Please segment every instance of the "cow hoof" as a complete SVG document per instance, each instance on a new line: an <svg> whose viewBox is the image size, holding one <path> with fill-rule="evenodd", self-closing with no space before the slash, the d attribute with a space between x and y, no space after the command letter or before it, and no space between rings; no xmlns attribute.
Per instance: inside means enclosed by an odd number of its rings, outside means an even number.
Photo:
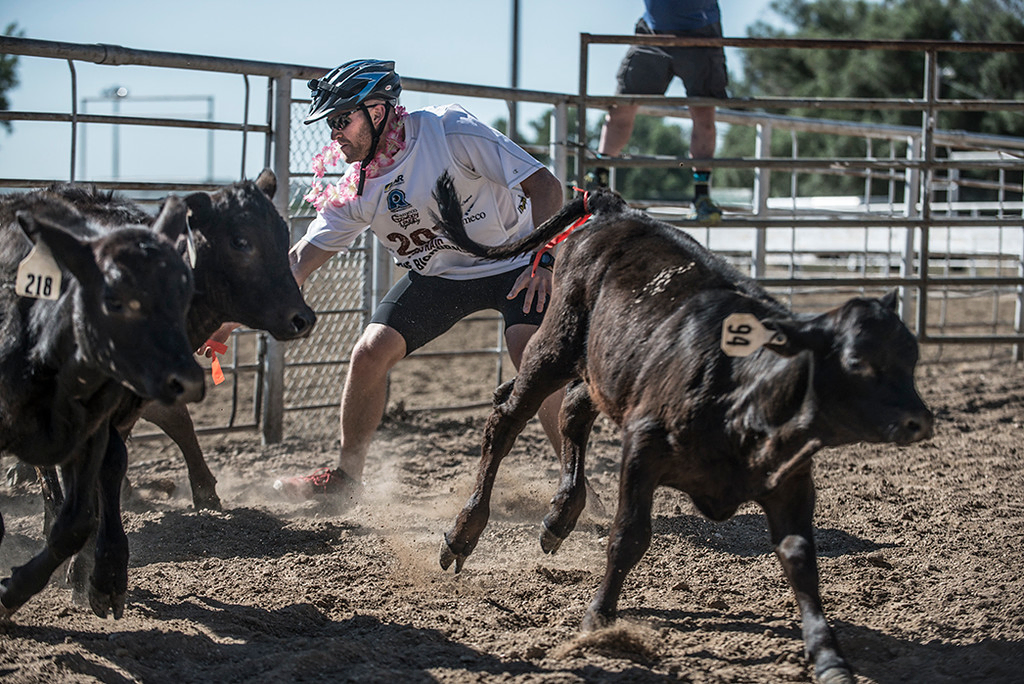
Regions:
<svg viewBox="0 0 1024 684"><path fill-rule="evenodd" d="M840 666L828 669L816 678L821 684L855 684L855 679L849 669Z"/></svg>
<svg viewBox="0 0 1024 684"><path fill-rule="evenodd" d="M553 554L557 551L564 540L564 538L560 537L554 533L545 525L544 526L540 538L541 549L548 554Z"/></svg>
<svg viewBox="0 0 1024 684"><path fill-rule="evenodd" d="M90 588L89 595L89 604L94 614L101 618L106 618L110 612L115 620L123 618L126 601L126 597L125 593L103 594Z"/></svg>
<svg viewBox="0 0 1024 684"><path fill-rule="evenodd" d="M76 586L71 586L71 601L74 606L82 607L91 606L90 592L84 587Z"/></svg>
<svg viewBox="0 0 1024 684"><path fill-rule="evenodd" d="M86 596L88 585L88 577L90 576L92 568L92 560L85 555L80 553L72 557L67 563L65 575L65 582L72 590L72 595L73 599L83 606L86 601Z"/></svg>
<svg viewBox="0 0 1024 684"><path fill-rule="evenodd" d="M581 625L581 632L592 632L609 626L614 622L614 618L609 618L589 608L583 618Z"/></svg>
<svg viewBox="0 0 1024 684"><path fill-rule="evenodd" d="M17 607L13 608L8 608L3 602L3 597L6 592L6 587L0 584L0 620L5 620L9 618L17 611Z"/></svg>
<svg viewBox="0 0 1024 684"><path fill-rule="evenodd" d="M455 567L454 571L457 575L461 570L467 556L464 554L456 554L447 543L447 540L443 540L440 551L440 564L443 570L447 570L455 561Z"/></svg>
<svg viewBox="0 0 1024 684"><path fill-rule="evenodd" d="M222 503L216 493L208 495L196 495L193 499L193 503L195 510L223 511Z"/></svg>

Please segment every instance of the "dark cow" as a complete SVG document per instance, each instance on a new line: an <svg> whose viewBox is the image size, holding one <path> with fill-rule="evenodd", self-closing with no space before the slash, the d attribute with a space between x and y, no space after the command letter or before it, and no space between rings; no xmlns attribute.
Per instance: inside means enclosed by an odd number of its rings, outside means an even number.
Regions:
<svg viewBox="0 0 1024 684"><path fill-rule="evenodd" d="M197 349L224 321L240 322L252 328L266 330L278 340L289 340L309 335L317 317L306 303L290 271L288 256L290 237L287 225L271 201L277 187L276 178L270 170L264 170L254 182L239 182L211 193L197 192L183 198L190 211L189 223L195 258L193 273L196 286L187 321L189 341ZM128 435L140 416L154 423L173 439L181 450L187 465L195 509L221 509L221 503L216 492L216 481L203 456L187 405L151 402L118 418L118 426L123 436ZM127 216L138 222L151 222L153 218L128 199L80 185L60 185L50 189L86 213L110 217ZM185 251L187 236L183 236L178 245Z"/></svg>
<svg viewBox="0 0 1024 684"><path fill-rule="evenodd" d="M546 396L568 384L560 418L562 437L561 478L540 538L543 551L554 552L572 529L584 505L584 454L592 424L601 411L621 427L622 458L618 508L609 536L605 576L582 621L584 631L612 623L624 579L650 546L652 499L657 486L670 486L688 494L701 512L714 521L729 519L743 502L755 501L765 510L773 546L800 606L806 651L821 681L850 683L854 680L822 611L812 523L815 494L810 459L819 449L862 441L907 444L930 437L934 418L915 390L913 375L918 356L917 341L895 314L895 295L879 299L856 298L823 315L796 315L684 233L630 208L614 193L601 192L570 201L558 214L524 239L491 249L470 242L463 228L461 207L449 180L441 178L436 193L443 213L442 228L463 250L496 259L537 251L585 214L593 215L566 239L558 257L554 291L543 323L527 347L517 377L496 390L494 409L486 425L476 489L445 537L440 564L460 570L487 523L491 490L499 463ZM768 341L747 357L723 354L723 323L734 313L749 314L768 331L757 341L754 326L743 322L728 333L726 343Z"/></svg>
<svg viewBox="0 0 1024 684"><path fill-rule="evenodd" d="M39 191L0 198L0 263L4 286L0 294L0 450L35 466L61 466L67 493L47 539L46 548L0 583L0 617L11 614L44 587L55 568L80 548L96 523L97 509L109 507L96 499L111 474L119 476L124 447L111 422L127 397L138 396L170 403L202 399L203 375L185 333L185 313L194 291L191 273L173 244L186 229L186 204L170 197L152 228L119 218L112 222L93 220L53 193ZM115 499L113 513L102 516L90 593L94 611L104 616L111 607L117 617L127 582L127 543ZM53 255L52 263L25 267L25 280L18 276L19 264L45 247ZM56 299L28 298L28 294L53 295Z"/></svg>

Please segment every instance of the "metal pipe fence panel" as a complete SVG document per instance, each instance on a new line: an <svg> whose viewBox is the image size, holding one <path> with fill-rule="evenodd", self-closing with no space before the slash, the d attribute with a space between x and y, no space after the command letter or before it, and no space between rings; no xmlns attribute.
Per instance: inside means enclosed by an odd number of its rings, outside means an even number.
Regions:
<svg viewBox="0 0 1024 684"><path fill-rule="evenodd" d="M713 229L683 219L683 203L629 198L632 204L680 227L745 271L799 311L821 311L855 294L879 294L894 287L902 289L903 314L933 357L963 354L1017 355L1024 346L1024 201L1024 139L936 128L936 113L947 110L1023 111L1024 103L999 100L939 100L925 87L924 97L898 101L821 98L769 98L720 101L650 96L626 98L650 116L688 118L688 106L713 103L723 124L758 127L758 147L742 158L706 160L713 166L750 170L755 188L722 189L726 220ZM150 202L168 192L213 189L210 179L150 181L97 177L77 163L85 145L96 149L100 127L156 133L190 128L198 135L239 136L243 175L246 154L274 166L288 195L278 203L292 226L293 239L301 235L312 211L301 201L312 177L308 163L328 140L324 132L299 124L307 104L282 91L324 72L323 68L0 37L0 52L52 59L66 72L73 106L40 112L0 112L0 120L50 127L72 138L68 177L0 179L0 190L24 189L62 180L93 182ZM306 282L305 295L320 317L315 333L308 339L284 345L280 405L287 432L301 430L336 438L338 402L351 348L369 318L375 298L393 277L375 265L379 255L366 237L348 253L336 257ZM111 66L153 69L197 69L240 80L245 104L237 120L79 110L76 65L97 68ZM438 410L486 405L493 385L511 374L497 318L482 315L466 322L458 345L445 338L413 355L392 378L393 410ZM595 158L586 151L586 107L601 109L625 99L586 93L564 94L403 78L406 91L546 104L554 108L553 137L548 146L556 174L569 185L566 169L572 157L578 179ZM248 331L236 336L227 360L229 408L209 417L196 410L201 430L251 429L265 420L266 391L280 391L265 379L275 349L264 337ZM1021 53L1019 44L937 44L918 42L707 40L749 50L775 47L939 51L966 50ZM775 115L758 110L795 106L827 110L913 110L922 112L921 128ZM863 157L824 159L801 157L800 136L811 133L847 136L863 142ZM808 180L823 173L863 178L863 191L856 197L801 197ZM472 380L454 384L448 406L425 406L414 394L420 373L443 373ZM652 156L611 160L614 166L629 168L688 166L692 160ZM586 46L592 43L634 44L638 37L581 35L580 83L587 83ZM992 193L992 201L966 202L960 192L968 188ZM249 106L266 79L266 106ZM569 107L576 107L580 130L568 131ZM252 134L263 143L262 154L245 147ZM780 194L772 176L784 178L788 189Z"/></svg>

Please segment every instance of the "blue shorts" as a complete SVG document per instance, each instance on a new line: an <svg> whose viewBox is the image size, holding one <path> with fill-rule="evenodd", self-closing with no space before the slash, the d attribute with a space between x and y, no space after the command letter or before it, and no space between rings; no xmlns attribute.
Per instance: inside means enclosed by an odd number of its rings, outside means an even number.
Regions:
<svg viewBox="0 0 1024 684"><path fill-rule="evenodd" d="M651 46L634 46L629 49L620 66L617 76L617 95L664 95L673 78L677 76L682 80L688 97L727 98L728 77L723 47L684 47L662 48ZM713 38L722 37L721 24L716 23L695 31L678 31L661 33L657 35L670 35L678 37L698 37ZM642 18L636 25L636 34L655 35Z"/></svg>
<svg viewBox="0 0 1024 684"><path fill-rule="evenodd" d="M493 276L466 280L454 280L408 272L392 287L379 304L372 318L372 322L389 326L399 332L405 338L407 355L443 334L460 320L473 313L484 310L493 310L502 314L505 329L518 324L540 325L543 315L534 308L528 313L523 313L526 291L521 292L511 301L506 297L525 268L517 267L507 272Z"/></svg>

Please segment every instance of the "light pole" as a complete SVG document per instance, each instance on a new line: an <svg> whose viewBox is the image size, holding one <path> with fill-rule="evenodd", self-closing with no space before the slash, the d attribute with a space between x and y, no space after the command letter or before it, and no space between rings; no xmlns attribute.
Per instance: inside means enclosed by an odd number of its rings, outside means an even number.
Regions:
<svg viewBox="0 0 1024 684"><path fill-rule="evenodd" d="M89 102L111 102L113 116L118 117L121 111L121 101L129 98L134 102L159 102L204 101L206 105L206 120L212 123L214 119L214 97L194 95L174 96L131 96L127 86L112 86L101 91L98 97L83 97L81 101L81 111L85 115ZM111 175L114 180L118 180L120 176L119 164L120 160L120 123L114 122L112 133L112 160ZM214 174L214 132L211 128L207 133L207 181L212 183ZM81 160L80 177L87 178L85 125L81 129Z"/></svg>
<svg viewBox="0 0 1024 684"><path fill-rule="evenodd" d="M129 90L123 86L112 86L101 91L100 96L95 98L83 97L81 103L82 114L86 114L88 103L94 101L111 101L114 116L120 113L120 100L129 96ZM112 178L117 179L119 175L119 127L115 124L112 133ZM86 154L86 125L81 128L81 162L80 177L87 177Z"/></svg>
<svg viewBox="0 0 1024 684"><path fill-rule="evenodd" d="M112 101L112 112L114 116L120 116L120 102L129 95L128 89L123 86L113 86L101 92L101 96ZM114 124L112 132L112 178L115 180L119 179L119 172L120 124Z"/></svg>
<svg viewBox="0 0 1024 684"><path fill-rule="evenodd" d="M511 33L511 65L510 84L513 89L518 88L519 82L519 19L520 15L519 6L519 0L512 0ZM518 111L518 100L512 100L508 103L509 109L508 137L513 141L517 141Z"/></svg>

